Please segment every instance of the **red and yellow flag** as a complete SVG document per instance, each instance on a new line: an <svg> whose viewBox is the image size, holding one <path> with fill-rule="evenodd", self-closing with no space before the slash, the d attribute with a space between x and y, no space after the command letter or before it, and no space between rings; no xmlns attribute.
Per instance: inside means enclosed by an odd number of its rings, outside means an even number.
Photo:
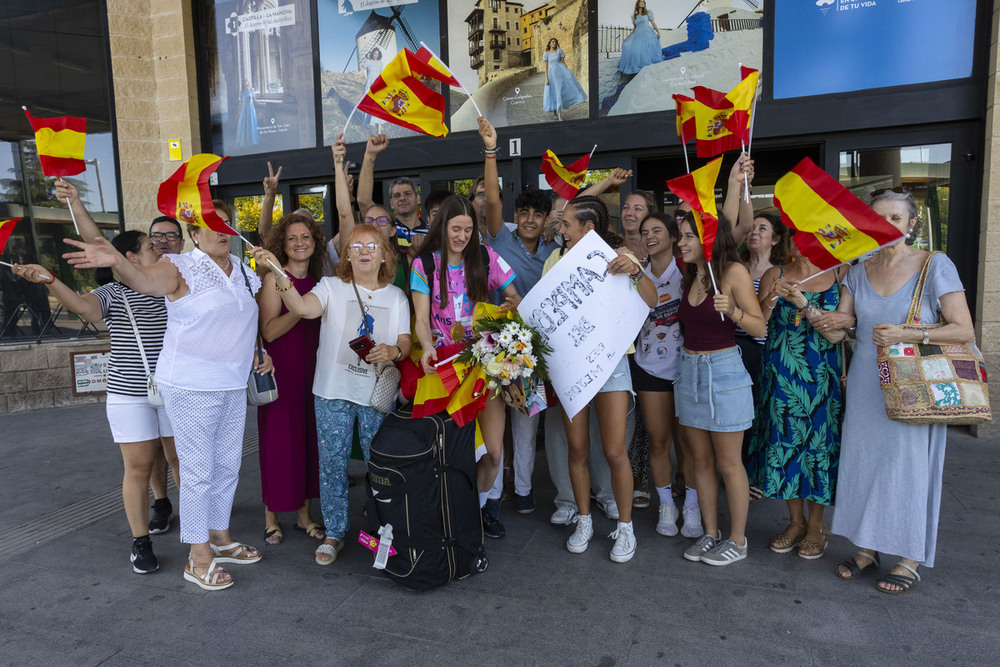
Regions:
<svg viewBox="0 0 1000 667"><path fill-rule="evenodd" d="M445 82L447 76L435 67L421 60L407 49L403 49L385 66L381 74L373 83L357 107L361 111L386 121L417 132L444 138L449 133L444 121L444 97L430 88L420 80L420 76Z"/></svg>
<svg viewBox="0 0 1000 667"><path fill-rule="evenodd" d="M718 215L715 194L715 187L721 167L721 156L692 172L666 182L669 189L681 199L690 205L695 214L695 221L703 247L706 262L710 261L718 226Z"/></svg>
<svg viewBox="0 0 1000 667"><path fill-rule="evenodd" d="M209 187L209 177L227 157L221 157L211 154L200 153L192 156L186 161L165 181L159 187L157 199L158 210L167 215L185 223L191 224L217 232L237 236L238 232L229 225L216 213Z"/></svg>
<svg viewBox="0 0 1000 667"><path fill-rule="evenodd" d="M490 394L486 386L486 377L482 366L478 364L469 369L457 390L453 393L446 408L456 425L460 427L475 420L480 412L484 409Z"/></svg>
<svg viewBox="0 0 1000 667"><path fill-rule="evenodd" d="M680 141L685 144L696 137L695 100L683 95L675 94L671 97L675 100L677 117L676 118L676 130Z"/></svg>
<svg viewBox="0 0 1000 667"><path fill-rule="evenodd" d="M549 186L561 196L568 200L572 200L583 186L591 154L587 154L568 166L564 167L559 159L553 151L547 150L543 156L541 170L544 175Z"/></svg>
<svg viewBox="0 0 1000 667"><path fill-rule="evenodd" d="M0 220L0 255L4 252L7 243L13 231L16 224L21 218L17 218Z"/></svg>
<svg viewBox="0 0 1000 667"><path fill-rule="evenodd" d="M24 111L35 133L36 149L40 159L42 171L45 176L56 177L72 176L83 172L87 169L84 158L86 131L86 119L68 116L49 118L35 118L25 107Z"/></svg>
<svg viewBox="0 0 1000 667"><path fill-rule="evenodd" d="M461 83L454 76L446 65L436 57L436 55L426 46L422 44L419 50L413 55L416 59L432 69L436 72L436 76L430 77L456 87L461 87Z"/></svg>
<svg viewBox="0 0 1000 667"><path fill-rule="evenodd" d="M742 81L725 96L733 105L733 113L727 121L725 127L734 134L741 143L745 145L749 142L751 120L759 79L759 71L741 66Z"/></svg>
<svg viewBox="0 0 1000 667"><path fill-rule="evenodd" d="M453 393L460 385L465 366L452 359L466 346L463 342L443 346L437 349L438 362L442 364L434 374L424 375L421 364L421 355L415 345L411 355L417 370L416 389L413 398L413 418L428 416L442 412L446 409Z"/></svg>
<svg viewBox="0 0 1000 667"><path fill-rule="evenodd" d="M805 158L790 172L779 179L774 188L774 204L780 209L783 223L796 229L794 241L802 254L820 269L826 270L851 261L867 253L903 239L902 233L809 159Z"/></svg>

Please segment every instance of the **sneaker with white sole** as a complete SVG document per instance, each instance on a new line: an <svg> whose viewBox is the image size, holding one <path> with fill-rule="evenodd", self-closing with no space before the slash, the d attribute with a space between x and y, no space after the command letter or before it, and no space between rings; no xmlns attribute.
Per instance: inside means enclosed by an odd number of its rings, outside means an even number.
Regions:
<svg viewBox="0 0 1000 667"><path fill-rule="evenodd" d="M616 521L620 518L619 510L616 502L613 498L605 501L598 501L598 504L609 520L610 519Z"/></svg>
<svg viewBox="0 0 1000 667"><path fill-rule="evenodd" d="M134 572L138 574L146 574L154 572L158 569L158 562L153 552L151 542L148 536L138 538L134 538L132 543L130 559Z"/></svg>
<svg viewBox="0 0 1000 667"><path fill-rule="evenodd" d="M587 548L589 542L592 538L594 533L592 523L592 519L590 515L578 515L572 521L577 524L574 532L567 541L566 546L569 552L574 553L583 553Z"/></svg>
<svg viewBox="0 0 1000 667"><path fill-rule="evenodd" d="M715 547L721 537L713 536L705 533L697 542L685 550L683 554L684 558L693 562L698 562L702 560L702 556L711 549Z"/></svg>
<svg viewBox="0 0 1000 667"><path fill-rule="evenodd" d="M677 521L679 514L678 508L672 500L660 504L659 507L658 521L656 527L656 532L661 535L670 537L678 535Z"/></svg>
<svg viewBox="0 0 1000 667"><path fill-rule="evenodd" d="M615 531L608 536L616 540L610 554L611 561L622 563L629 561L634 555L636 548L636 541L633 530L633 524L619 522Z"/></svg>
<svg viewBox="0 0 1000 667"><path fill-rule="evenodd" d="M733 540L723 540L717 543L712 549L701 555L700 562L715 566L722 566L730 564L746 558L748 551L748 542L745 537L743 546L737 546Z"/></svg>
<svg viewBox="0 0 1000 667"><path fill-rule="evenodd" d="M696 538L704 533L700 512L700 507L697 503L692 505L685 505L682 510L683 524L680 531L682 535L687 538Z"/></svg>
<svg viewBox="0 0 1000 667"><path fill-rule="evenodd" d="M571 524L578 513L577 509L570 507L557 507L556 511L550 516L550 523L554 525L566 526Z"/></svg>

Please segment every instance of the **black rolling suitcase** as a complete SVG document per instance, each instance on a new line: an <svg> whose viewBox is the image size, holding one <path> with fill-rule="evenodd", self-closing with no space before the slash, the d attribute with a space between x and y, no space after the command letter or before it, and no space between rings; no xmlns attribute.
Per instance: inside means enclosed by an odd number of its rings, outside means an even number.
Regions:
<svg viewBox="0 0 1000 667"><path fill-rule="evenodd" d="M475 423L458 428L447 413L416 419L411 418L409 405L388 415L371 443L367 467L368 519L373 536L378 537L388 523L392 526L392 545L396 553L386 558L383 573L408 590L426 590L486 569L488 562L483 549L482 521L479 507L475 455Z"/></svg>

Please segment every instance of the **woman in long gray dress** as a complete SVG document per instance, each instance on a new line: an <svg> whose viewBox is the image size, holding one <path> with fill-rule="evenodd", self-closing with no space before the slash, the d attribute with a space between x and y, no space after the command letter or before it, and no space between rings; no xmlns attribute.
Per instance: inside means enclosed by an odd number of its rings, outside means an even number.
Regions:
<svg viewBox="0 0 1000 667"><path fill-rule="evenodd" d="M883 249L872 258L851 268L846 278L838 311L814 319L814 326L845 331L856 326L857 347L848 373L846 404L836 506L831 532L848 537L861 550L836 568L841 579L854 579L879 566L879 552L902 556L894 568L876 582L877 590L890 594L903 594L920 579L917 566L934 566L947 430L945 425L910 425L887 419L876 364L877 346L908 342L939 345L964 343L974 340L974 330L963 287L953 262L942 253L932 257L922 303L922 323L948 322L943 327L922 331L906 330L895 324L905 322L919 273L929 253L912 247L921 227L915 204L908 192L900 189L873 192L872 208L907 236L906 241Z"/></svg>

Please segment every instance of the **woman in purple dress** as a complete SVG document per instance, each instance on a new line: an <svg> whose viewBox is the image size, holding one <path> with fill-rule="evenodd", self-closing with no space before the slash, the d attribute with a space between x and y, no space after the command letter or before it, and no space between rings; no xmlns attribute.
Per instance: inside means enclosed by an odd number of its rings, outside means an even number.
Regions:
<svg viewBox="0 0 1000 667"><path fill-rule="evenodd" d="M310 499L319 497L318 453L316 424L312 398L312 389L319 338L320 320L303 320L291 314L282 303L273 274L267 273L259 293L260 329L274 363L279 387L279 399L258 409L259 452L263 501L265 505L265 543L272 545L279 544L283 537L277 514L281 512L297 512L296 528L319 540L326 538L323 527L310 518ZM266 246L278 259L299 294L307 294L322 277L323 254L315 250L327 247L322 228L304 215L290 214L281 219L269 236Z"/></svg>

